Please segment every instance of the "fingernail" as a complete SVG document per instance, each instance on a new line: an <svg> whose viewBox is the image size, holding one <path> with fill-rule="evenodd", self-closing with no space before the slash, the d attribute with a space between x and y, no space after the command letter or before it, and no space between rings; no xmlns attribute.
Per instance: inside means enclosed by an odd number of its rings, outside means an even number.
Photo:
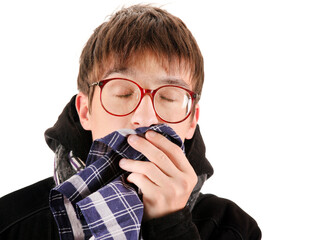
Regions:
<svg viewBox="0 0 333 240"><path fill-rule="evenodd" d="M126 163L126 159L121 159L119 162L119 166L124 166Z"/></svg>
<svg viewBox="0 0 333 240"><path fill-rule="evenodd" d="M139 137L135 135L131 135L128 137L128 141L132 143L133 143L137 142L138 138Z"/></svg>
<svg viewBox="0 0 333 240"><path fill-rule="evenodd" d="M152 138L156 136L157 133L154 131L149 131L147 132L148 136Z"/></svg>

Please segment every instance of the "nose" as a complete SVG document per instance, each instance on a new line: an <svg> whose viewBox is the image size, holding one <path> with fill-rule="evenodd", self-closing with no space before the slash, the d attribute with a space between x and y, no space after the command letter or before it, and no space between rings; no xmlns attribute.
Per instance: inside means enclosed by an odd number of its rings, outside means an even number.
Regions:
<svg viewBox="0 0 333 240"><path fill-rule="evenodd" d="M151 96L147 94L142 99L139 105L135 111L134 112L131 119L132 124L137 128L138 127L148 127L154 124L157 124L159 121L154 109Z"/></svg>

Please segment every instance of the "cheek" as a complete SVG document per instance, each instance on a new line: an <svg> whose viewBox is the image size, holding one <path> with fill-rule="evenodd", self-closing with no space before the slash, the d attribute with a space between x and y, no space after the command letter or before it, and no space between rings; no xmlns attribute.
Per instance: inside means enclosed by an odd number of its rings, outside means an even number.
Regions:
<svg viewBox="0 0 333 240"><path fill-rule="evenodd" d="M92 119L92 123L91 128L93 139L94 140L101 138L113 132L123 128L129 128L128 124L128 120L127 117L116 117L109 114L105 112L103 108L98 108L98 107L94 109L96 111L92 111L91 115Z"/></svg>
<svg viewBox="0 0 333 240"><path fill-rule="evenodd" d="M182 140L183 141L184 141L187 135L189 130L190 130L190 124L187 119L186 121L181 123L172 125L173 124L168 125L177 133Z"/></svg>
<svg viewBox="0 0 333 240"><path fill-rule="evenodd" d="M92 103L90 115L91 125L91 130L93 138L93 140L106 136L110 131L112 131L110 122L108 114L106 113L99 103L99 101L96 101Z"/></svg>

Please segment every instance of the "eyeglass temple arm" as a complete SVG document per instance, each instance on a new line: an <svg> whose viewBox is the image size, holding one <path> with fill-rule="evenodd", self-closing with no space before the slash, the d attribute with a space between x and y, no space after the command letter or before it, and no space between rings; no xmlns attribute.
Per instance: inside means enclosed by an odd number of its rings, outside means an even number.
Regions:
<svg viewBox="0 0 333 240"><path fill-rule="evenodd" d="M101 86L102 83L98 81L99 82L95 82L89 85L89 87L97 86Z"/></svg>
<svg viewBox="0 0 333 240"><path fill-rule="evenodd" d="M201 94L194 93L193 96L193 98L199 100L201 96L199 95Z"/></svg>

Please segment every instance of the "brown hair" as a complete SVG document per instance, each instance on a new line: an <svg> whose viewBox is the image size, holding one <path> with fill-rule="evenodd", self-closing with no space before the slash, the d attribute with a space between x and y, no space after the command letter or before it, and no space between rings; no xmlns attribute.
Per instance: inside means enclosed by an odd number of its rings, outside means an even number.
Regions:
<svg viewBox="0 0 333 240"><path fill-rule="evenodd" d="M128 8L124 8L110 16L109 20L97 27L83 49L80 59L80 65L78 77L78 90L89 96L89 85L94 82L101 80L112 64L118 68L126 66L130 61L147 53L153 53L163 64L167 59L169 64L179 61L180 66L187 67L191 75L193 89L196 93L201 94L204 76L203 58L196 41L187 27L180 19L159 8L148 5L135 5Z"/></svg>

